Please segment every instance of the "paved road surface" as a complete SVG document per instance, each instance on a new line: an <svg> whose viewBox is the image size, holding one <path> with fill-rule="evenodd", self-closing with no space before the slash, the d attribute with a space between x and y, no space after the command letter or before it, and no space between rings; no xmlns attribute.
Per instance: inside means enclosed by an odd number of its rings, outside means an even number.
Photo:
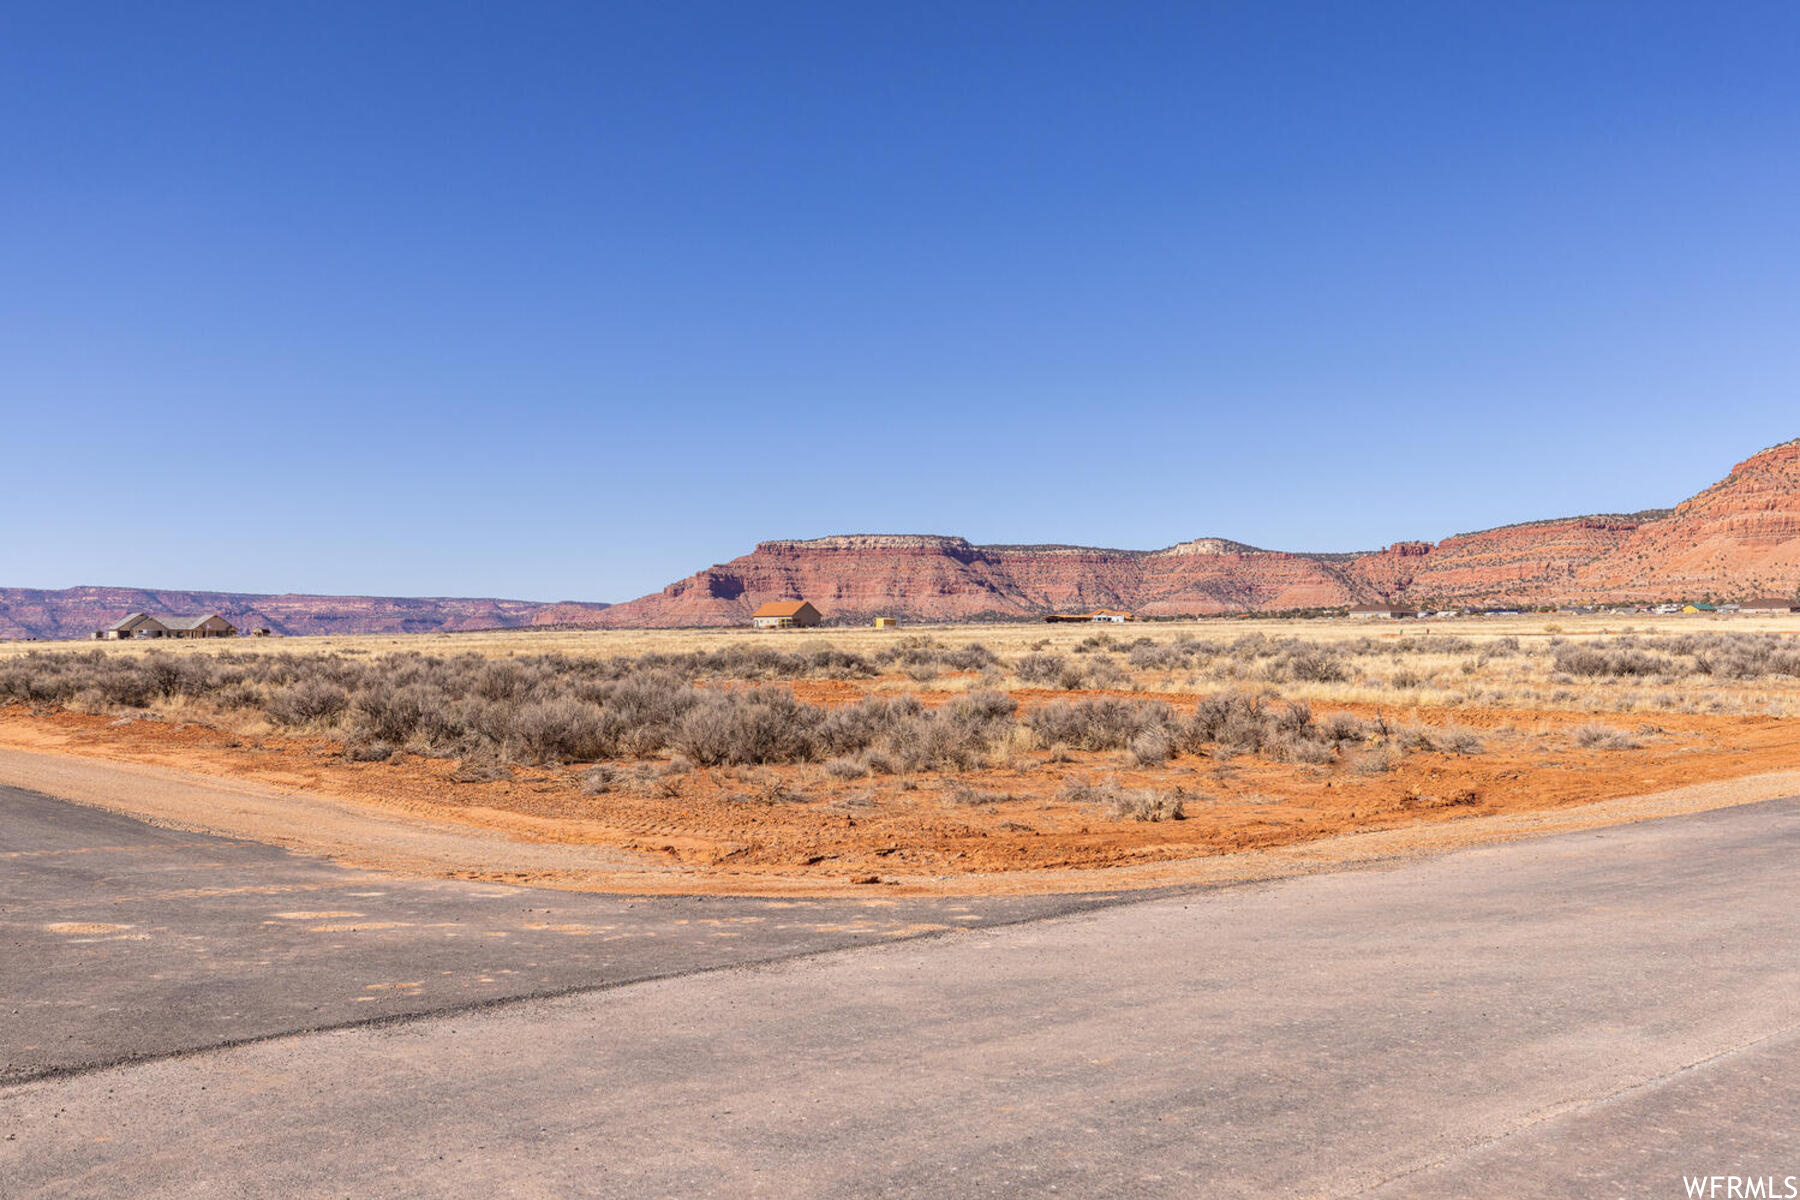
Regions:
<svg viewBox="0 0 1800 1200"><path fill-rule="evenodd" d="M463 882L405 880L345 869L254 843L157 828L114 814L0 786L0 1022L0 1082L281 1034L609 985L935 932L1067 912L1114 902L1110 895L980 900L883 899L878 885L859 901L612 897Z"/></svg>
<svg viewBox="0 0 1800 1200"><path fill-rule="evenodd" d="M1091 1196L1674 1197L1684 1175L1800 1175L1800 803L1786 801L1474 851L1398 867L1149 900L925 939L902 940L383 1025L341 1028L0 1088L0 1180L23 1195L272 1196Z"/></svg>

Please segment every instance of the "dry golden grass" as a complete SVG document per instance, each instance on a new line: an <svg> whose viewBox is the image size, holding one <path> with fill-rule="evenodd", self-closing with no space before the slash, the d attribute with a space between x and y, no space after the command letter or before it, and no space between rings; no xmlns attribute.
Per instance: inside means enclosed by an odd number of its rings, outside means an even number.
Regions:
<svg viewBox="0 0 1800 1200"><path fill-rule="evenodd" d="M48 643L0 642L0 662L29 651L198 654L235 653L383 655L403 652L433 655L629 657L753 646L800 652L825 645L869 655L909 638L927 637L951 647L977 641L1002 657L999 673L885 678L872 686L879 691L958 691L973 687L1029 688L1009 668L1021 656L1033 653L1060 655L1079 665L1104 653L1124 669L1123 678L1082 688L1186 695L1239 687L1278 692L1284 698L1409 708L1479 707L1626 713L1664 711L1780 715L1800 710L1800 678L1728 680L1696 675L1573 680L1554 671L1553 652L1558 643L1631 636L1649 646L1688 634L1773 635L1800 640L1800 614L1536 615L1391 621L1238 619L1142 622L1121 626L1028 623L911 625L896 629L841 627L776 631L742 629L618 630L511 630L473 633ZM1340 651L1349 643L1369 643L1376 648L1349 658L1349 678L1327 682L1266 679L1259 664L1220 654L1192 670L1132 669L1123 650L1141 639L1164 645L1187 639L1224 646L1258 636L1276 641L1291 639ZM1515 638L1520 653L1483 658L1482 649ZM1111 647L1093 647L1094 639L1111 639Z"/></svg>
<svg viewBox="0 0 1800 1200"><path fill-rule="evenodd" d="M414 650L433 653L552 653L619 655L716 649L733 644L771 644L790 649L825 643L863 651L878 649L906 636L925 635L948 641L978 640L1000 653L1022 652L1041 640L1066 651L1099 631L1128 642L1140 636L1168 642L1181 637L1226 641L1252 634L1333 642L1372 636L1389 637L1457 636L1479 641L1509 637L1546 642L1556 636L1579 638L1631 633L1654 636L1696 632L1800 634L1800 613L1775 614L1589 615L1537 614L1400 620L1231 618L1137 622L1121 625L1014 623L911 623L892 629L852 626L766 631L745 628L610 630L522 629L464 633L392 634L111 642L0 642L0 656L38 649L147 649L177 645L184 648L253 650Z"/></svg>

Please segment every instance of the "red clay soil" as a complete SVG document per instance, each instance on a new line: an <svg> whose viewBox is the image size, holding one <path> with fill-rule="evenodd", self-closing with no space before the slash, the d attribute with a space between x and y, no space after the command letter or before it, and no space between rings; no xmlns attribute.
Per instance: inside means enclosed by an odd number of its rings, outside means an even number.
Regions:
<svg viewBox="0 0 1800 1200"><path fill-rule="evenodd" d="M1640 743L1636 749L1580 748L1572 732L1597 719L1585 714L1478 709L1406 717L1473 729L1486 747L1480 755L1404 754L1387 773L1362 774L1355 759L1316 766L1187 756L1152 770L1126 766L1116 753L1076 754L1055 763L1044 750L1018 751L1010 765L948 776L833 778L817 765L675 770L665 763L620 763L620 782L604 794L583 794L575 768L513 768L512 779L456 783L457 763L408 755L383 763L349 763L338 745L324 739L237 735L204 726L55 712L36 714L17 706L0 710L0 745L255 781L548 843L597 845L650 854L709 879L840 881L896 873L912 878L979 875L1017 873L1096 870L1292 845L1352 832L1433 825L1476 816L1544 811L1800 767L1800 725L1773 717L1672 714L1602 718ZM1114 819L1096 805L1072 803L1057 794L1069 776L1184 794L1186 820L1154 822ZM808 681L795 689L808 700L859 692L858 685ZM1021 693L1021 704L1068 693ZM1334 707L1372 717L1368 706ZM1169 696L1176 706L1192 705L1192 696Z"/></svg>

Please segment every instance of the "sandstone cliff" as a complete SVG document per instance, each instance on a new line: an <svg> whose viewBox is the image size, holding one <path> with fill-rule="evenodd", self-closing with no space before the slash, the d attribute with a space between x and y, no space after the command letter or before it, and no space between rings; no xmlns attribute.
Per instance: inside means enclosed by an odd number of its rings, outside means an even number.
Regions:
<svg viewBox="0 0 1800 1200"><path fill-rule="evenodd" d="M1727 478L1677 506L1665 519L1643 524L1608 555L1587 566L1577 578L1585 594L1601 597L1731 597L1766 594L1792 595L1800 588L1800 440L1768 449L1738 464Z"/></svg>
<svg viewBox="0 0 1800 1200"><path fill-rule="evenodd" d="M750 554L700 572L655 594L608 609L595 623L617 627L738 624L765 600L805 596L832 618L860 620L882 613L929 620L1031 617L1050 611L1116 607L1151 616L1321 608L1376 601L1456 607L1790 594L1800 590L1800 441L1764 451L1738 466L1731 476L1672 510L1587 516L1525 523L1453 536L1440 542L1404 541L1370 553L1312 554L1262 550L1226 539L1202 538L1153 552L1068 546L975 545L961 538L932 535L855 535L763 542Z"/></svg>
<svg viewBox="0 0 1800 1200"><path fill-rule="evenodd" d="M1122 607L1150 616L1316 607L1347 603L1355 593L1341 565L1324 556L1269 552L1213 538L1153 552L1069 546L974 545L961 538L860 536L762 543L749 555L706 569L657 593L608 610L598 623L617 627L737 624L766 600L803 595L832 617L858 619L889 613L926 621L1029 617L1056 610Z"/></svg>

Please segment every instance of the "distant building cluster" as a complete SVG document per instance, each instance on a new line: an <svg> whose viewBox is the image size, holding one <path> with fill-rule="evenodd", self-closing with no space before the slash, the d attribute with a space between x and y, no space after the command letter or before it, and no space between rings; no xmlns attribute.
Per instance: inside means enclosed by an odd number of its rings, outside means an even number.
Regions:
<svg viewBox="0 0 1800 1200"><path fill-rule="evenodd" d="M821 624L823 616L817 608L803 598L767 602L755 610L751 617L751 627L764 630L773 629L812 627ZM1089 612L1048 614L1044 619L1051 623L1104 623L1120 624L1136 620L1135 614L1123 610L1097 609ZM899 618L891 616L876 616L871 623L875 629L898 628Z"/></svg>
<svg viewBox="0 0 1800 1200"><path fill-rule="evenodd" d="M1665 614L1785 612L1800 613L1800 598L1760 597L1736 603L1672 603L1651 607L1640 605L1616 609L1589 608L1554 610L1574 612L1631 611ZM1442 609L1410 607L1394 602L1358 604L1342 611L1352 620L1446 619L1467 616L1518 616L1523 609ZM753 612L750 622L754 629L765 630L815 627L823 623L824 615L804 597L765 602ZM1091 611L1051 613L1042 617L1046 623L1122 624L1138 620L1133 612L1102 607ZM229 636L215 632L206 634L132 631L125 629L130 621L155 621L136 613L119 626L95 636L110 637L139 636ZM900 622L895 616L875 616L872 621L874 629L896 628ZM166 618L165 627L172 621L198 621L206 618Z"/></svg>
<svg viewBox="0 0 1800 1200"><path fill-rule="evenodd" d="M1371 605L1358 605L1348 609L1348 615L1353 618L1364 619L1398 619L1418 616L1416 610L1406 609L1387 604L1373 604Z"/></svg>
<svg viewBox="0 0 1800 1200"><path fill-rule="evenodd" d="M1099 609L1084 613L1057 613L1049 614L1044 618L1047 623L1111 623L1120 624L1136 620L1134 614L1122 610Z"/></svg>
<svg viewBox="0 0 1800 1200"><path fill-rule="evenodd" d="M1653 606L1637 605L1603 606L1596 605L1530 610L1575 615L1602 613L1647 613L1661 615L1759 613L1800 613L1800 599L1776 597L1760 597L1739 602L1714 603L1697 601L1665 603ZM1461 616L1518 616L1526 609L1508 609L1436 610L1407 608L1391 604L1364 604L1347 608L1347 616L1354 619L1451 618Z"/></svg>

